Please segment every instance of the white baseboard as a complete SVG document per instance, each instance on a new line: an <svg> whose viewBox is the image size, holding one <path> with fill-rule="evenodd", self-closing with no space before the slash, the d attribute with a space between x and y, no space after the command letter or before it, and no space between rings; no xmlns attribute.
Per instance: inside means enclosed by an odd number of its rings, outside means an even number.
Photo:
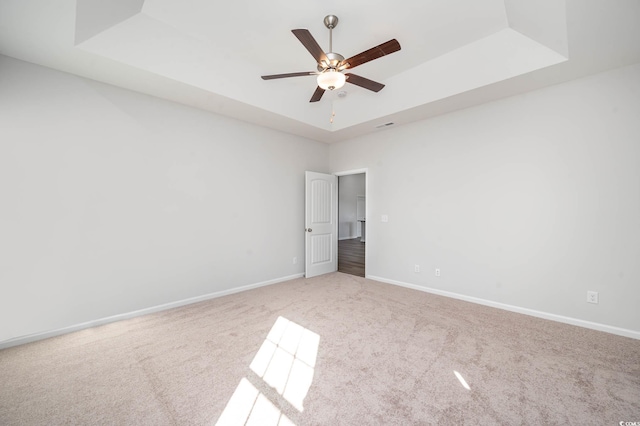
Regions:
<svg viewBox="0 0 640 426"><path fill-rule="evenodd" d="M304 273L300 273L244 286L198 296L130 312L111 316L74 325L54 330L17 337L0 342L0 350L40 340L89 328L145 315L187 305L241 292L303 277Z"/></svg>
<svg viewBox="0 0 640 426"><path fill-rule="evenodd" d="M360 236L350 236L348 237L344 237L338 238L339 241L352 239L361 238Z"/></svg>
<svg viewBox="0 0 640 426"><path fill-rule="evenodd" d="M0 342L0 350L15 346L110 323L145 315L241 292L303 277L304 273L300 273L213 293L208 294L121 314L95 320L58 329L14 338ZM640 340L640 332L549 313L455 293L384 278L367 274L366 278L381 282L421 291L514 312L609 333Z"/></svg>
<svg viewBox="0 0 640 426"><path fill-rule="evenodd" d="M640 332L636 331L588 321L521 307L465 295L421 286L375 276L367 275L366 278L377 281L425 292L492 307L531 316L559 322L596 330L640 340Z"/></svg>

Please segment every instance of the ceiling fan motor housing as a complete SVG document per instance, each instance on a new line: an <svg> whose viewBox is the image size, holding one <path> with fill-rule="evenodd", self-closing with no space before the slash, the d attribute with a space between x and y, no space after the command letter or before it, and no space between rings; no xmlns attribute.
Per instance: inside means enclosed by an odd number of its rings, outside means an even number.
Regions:
<svg viewBox="0 0 640 426"><path fill-rule="evenodd" d="M336 69L337 67L345 58L341 55L337 53L330 52L325 54L329 62L325 67L324 65L326 64L318 64L317 68L319 72L323 72L328 69Z"/></svg>

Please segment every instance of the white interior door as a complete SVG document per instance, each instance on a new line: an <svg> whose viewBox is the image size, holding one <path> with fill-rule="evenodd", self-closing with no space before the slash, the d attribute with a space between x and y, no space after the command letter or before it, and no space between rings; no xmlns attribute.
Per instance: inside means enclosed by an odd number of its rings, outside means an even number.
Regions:
<svg viewBox="0 0 640 426"><path fill-rule="evenodd" d="M337 176L306 171L305 176L306 181L305 204L305 277L311 277L337 271Z"/></svg>

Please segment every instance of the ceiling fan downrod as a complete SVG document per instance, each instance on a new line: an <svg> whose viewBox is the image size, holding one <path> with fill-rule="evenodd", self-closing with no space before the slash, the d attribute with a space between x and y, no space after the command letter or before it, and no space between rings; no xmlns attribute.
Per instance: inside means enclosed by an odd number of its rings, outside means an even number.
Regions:
<svg viewBox="0 0 640 426"><path fill-rule="evenodd" d="M319 62L317 68L320 73L324 72L328 70L343 71L338 68L345 58L341 55L333 52L332 43L332 31L337 25L339 21L338 17L334 15L327 15L324 19L324 24L329 30L329 50L326 54L326 61Z"/></svg>
<svg viewBox="0 0 640 426"><path fill-rule="evenodd" d="M328 15L324 18L324 22L325 26L329 29L329 52L333 52L332 45L332 31L337 25L339 21L338 17L334 15Z"/></svg>

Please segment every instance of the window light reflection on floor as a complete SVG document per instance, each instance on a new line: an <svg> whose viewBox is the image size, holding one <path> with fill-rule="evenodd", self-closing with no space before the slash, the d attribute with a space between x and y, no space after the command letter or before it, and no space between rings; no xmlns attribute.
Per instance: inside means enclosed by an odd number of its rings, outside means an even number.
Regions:
<svg viewBox="0 0 640 426"><path fill-rule="evenodd" d="M313 378L319 340L319 335L301 326L282 317L279 317L259 350L250 366L251 370L264 380L268 385L272 387L299 411L303 411L303 401L311 385Z"/></svg>
<svg viewBox="0 0 640 426"><path fill-rule="evenodd" d="M470 390L470 387L460 373L454 370L454 374L465 389Z"/></svg>
<svg viewBox="0 0 640 426"><path fill-rule="evenodd" d="M320 338L317 334L283 317L278 318L259 349L249 367L261 379L301 413L304 409L303 402L312 383ZM247 378L243 378L225 408L215 425L253 424L287 426L294 425L292 421L285 416L278 407L256 388Z"/></svg>
<svg viewBox="0 0 640 426"><path fill-rule="evenodd" d="M267 425L280 426L295 426L293 422L284 415L281 411L252 384L244 377L237 387L216 424L220 426L243 425L259 425L263 426Z"/></svg>

